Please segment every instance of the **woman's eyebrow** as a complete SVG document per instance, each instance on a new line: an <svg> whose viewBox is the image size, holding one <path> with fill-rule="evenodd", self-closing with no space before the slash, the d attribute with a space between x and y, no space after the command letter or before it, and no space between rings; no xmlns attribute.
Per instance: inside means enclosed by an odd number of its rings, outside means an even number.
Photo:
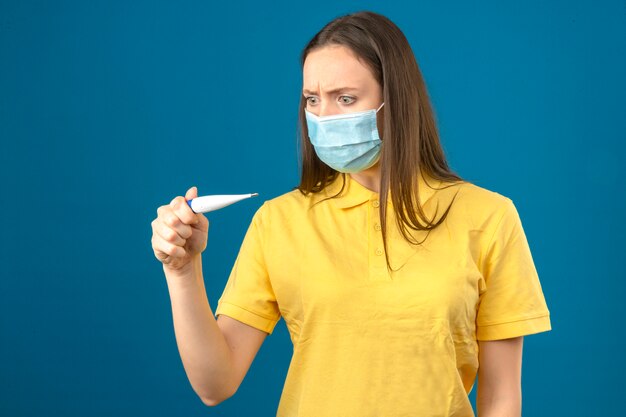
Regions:
<svg viewBox="0 0 626 417"><path fill-rule="evenodd" d="M326 94L334 94L339 92L348 91L358 91L359 89L355 87L340 87L326 92ZM312 91L307 89L303 89L303 94L318 94L314 91Z"/></svg>

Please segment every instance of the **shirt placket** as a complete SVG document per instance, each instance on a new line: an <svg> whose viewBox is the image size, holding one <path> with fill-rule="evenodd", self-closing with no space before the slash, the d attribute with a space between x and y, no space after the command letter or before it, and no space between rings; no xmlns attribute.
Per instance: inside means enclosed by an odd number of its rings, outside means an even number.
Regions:
<svg viewBox="0 0 626 417"><path fill-rule="evenodd" d="M376 193L369 199L368 210L368 229L369 243L368 247L369 263L369 281L387 281L390 279L387 268L384 250L384 246L382 236L380 220L380 202Z"/></svg>

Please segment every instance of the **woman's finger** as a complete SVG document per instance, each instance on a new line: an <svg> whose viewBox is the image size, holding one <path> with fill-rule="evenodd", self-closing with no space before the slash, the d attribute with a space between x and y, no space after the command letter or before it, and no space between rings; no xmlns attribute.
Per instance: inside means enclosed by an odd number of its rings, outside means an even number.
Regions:
<svg viewBox="0 0 626 417"><path fill-rule="evenodd" d="M158 234L162 239L174 245L182 247L186 244L186 239L181 236L176 230L169 227L162 222L156 219L153 224L153 229L154 233Z"/></svg>

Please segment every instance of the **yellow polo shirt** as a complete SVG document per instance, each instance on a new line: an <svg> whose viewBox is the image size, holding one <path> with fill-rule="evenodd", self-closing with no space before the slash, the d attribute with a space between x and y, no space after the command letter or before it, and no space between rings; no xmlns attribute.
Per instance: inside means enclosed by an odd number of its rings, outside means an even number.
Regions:
<svg viewBox="0 0 626 417"><path fill-rule="evenodd" d="M387 270L379 221L379 196L346 175L346 185L341 196L323 201L341 190L342 175L321 193L305 196L296 190L265 202L254 215L215 313L226 315L270 334L282 316L289 331L294 350L278 409L277 417L379 417L474 416L468 394L472 389L478 369L478 340L498 340L551 330L549 312L518 213L510 198L466 182L435 191L420 177L420 200L429 217L439 205L438 218L458 192L445 222L432 231L420 247L407 243L397 229L389 201L389 257L394 273ZM446 185L426 177L435 188ZM414 234L421 242L426 232Z"/></svg>

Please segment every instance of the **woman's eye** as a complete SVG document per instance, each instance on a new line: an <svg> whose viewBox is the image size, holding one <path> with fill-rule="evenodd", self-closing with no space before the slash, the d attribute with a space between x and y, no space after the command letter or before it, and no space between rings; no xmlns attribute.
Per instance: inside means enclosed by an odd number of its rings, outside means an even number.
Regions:
<svg viewBox="0 0 626 417"><path fill-rule="evenodd" d="M350 104L354 102L354 98L353 97L345 96L341 96L339 99L342 104Z"/></svg>
<svg viewBox="0 0 626 417"><path fill-rule="evenodd" d="M316 104L317 100L317 98L315 97L309 96L311 97L306 97L306 100L308 104L312 105Z"/></svg>

